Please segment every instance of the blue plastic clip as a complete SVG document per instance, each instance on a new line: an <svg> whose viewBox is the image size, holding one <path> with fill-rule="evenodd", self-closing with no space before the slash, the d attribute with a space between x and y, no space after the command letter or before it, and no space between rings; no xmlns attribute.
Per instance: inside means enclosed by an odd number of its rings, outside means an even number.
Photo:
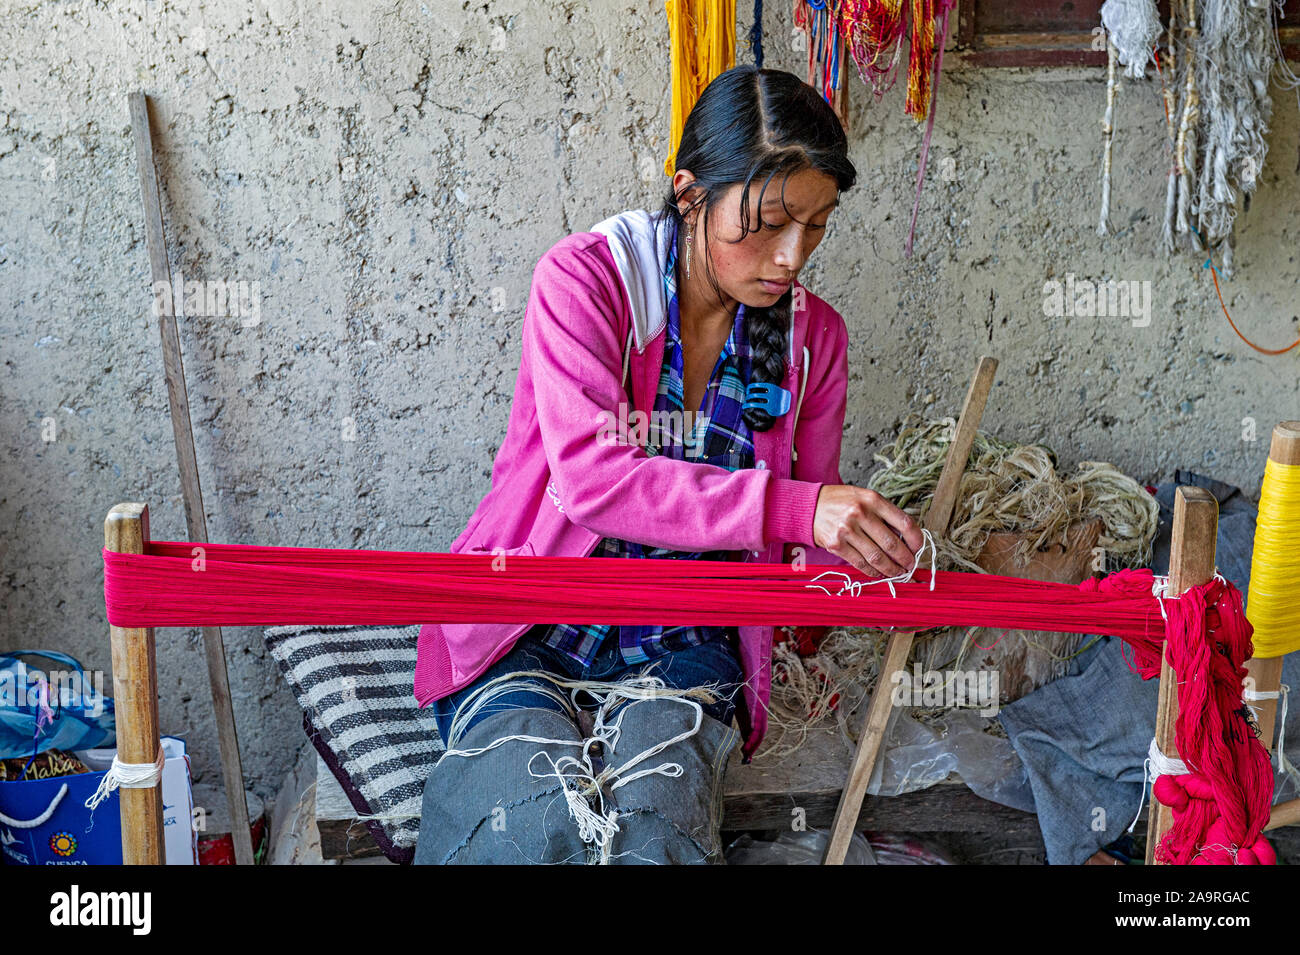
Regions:
<svg viewBox="0 0 1300 955"><path fill-rule="evenodd" d="M777 417L785 414L790 410L792 399L791 392L773 383L765 382L756 382L747 385L745 400L743 405L744 409L754 408L765 412L773 417Z"/></svg>

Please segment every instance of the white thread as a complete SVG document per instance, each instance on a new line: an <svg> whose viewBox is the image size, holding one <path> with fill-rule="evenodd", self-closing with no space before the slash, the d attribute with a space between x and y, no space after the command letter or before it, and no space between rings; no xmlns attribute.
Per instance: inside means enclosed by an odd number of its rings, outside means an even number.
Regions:
<svg viewBox="0 0 1300 955"><path fill-rule="evenodd" d="M1162 775L1182 775L1192 772L1183 760L1166 756L1158 747L1157 740L1153 737L1149 745L1148 755L1143 764L1144 776L1140 801L1137 813L1127 831L1131 833L1140 817L1145 801L1147 785L1152 784Z"/></svg>
<svg viewBox="0 0 1300 955"><path fill-rule="evenodd" d="M1153 782L1161 775L1184 775L1192 772L1187 763L1179 758L1166 756L1158 747L1157 740L1153 737L1149 745L1148 758L1152 765L1152 775L1149 781Z"/></svg>
<svg viewBox="0 0 1300 955"><path fill-rule="evenodd" d="M820 589L829 595L835 596L842 595L847 591L853 596L860 596L861 587L883 583L888 586L892 597L896 597L895 583L910 583L925 551L929 548L931 561L929 591L934 591L936 580L936 561L937 549L932 535L928 530L922 529L923 545L916 551L912 568L902 574L870 580L855 580L845 573L838 571L825 571L814 578L806 587ZM814 582L829 574L841 576L845 582L836 595L832 593Z"/></svg>
<svg viewBox="0 0 1300 955"><path fill-rule="evenodd" d="M1152 60L1151 47L1160 33L1161 25L1155 0L1106 0L1100 11L1103 24L1117 50L1120 64L1125 67L1125 74L1136 79L1143 79L1146 64Z"/></svg>
<svg viewBox="0 0 1300 955"><path fill-rule="evenodd" d="M83 804L92 811L117 788L151 788L159 783L162 774L166 757L160 741L156 761L148 764L135 764L121 762L116 753L108 770L102 778L96 792Z"/></svg>
<svg viewBox="0 0 1300 955"><path fill-rule="evenodd" d="M1164 600L1176 600L1180 598L1170 594L1169 576L1153 575L1152 596L1158 598L1158 605L1163 618L1167 623L1168 619L1164 606ZM1222 582L1226 585L1230 583L1216 568L1213 578Z"/></svg>
<svg viewBox="0 0 1300 955"><path fill-rule="evenodd" d="M1153 576L1152 596L1158 598L1158 606L1163 618L1167 623L1168 619L1164 606L1164 600L1177 599L1169 595L1169 576Z"/></svg>
<svg viewBox="0 0 1300 955"><path fill-rule="evenodd" d="M1143 765L1143 779L1138 810L1134 818L1127 831L1131 833L1134 829L1141 814L1142 809L1145 803L1145 798L1147 786L1150 781L1150 758L1144 760Z"/></svg>
<svg viewBox="0 0 1300 955"><path fill-rule="evenodd" d="M1289 686L1281 683L1278 691L1259 691L1243 688L1243 701L1257 701L1282 698L1278 720L1278 741L1276 747L1276 764L1278 772L1289 776L1300 786L1300 773L1285 755L1285 730L1288 701ZM1250 708L1258 721L1259 708L1251 706Z"/></svg>
<svg viewBox="0 0 1300 955"><path fill-rule="evenodd" d="M797 430L797 423L810 370L810 360L808 346L803 346L803 366L798 397L793 418L791 424L792 441L791 448L791 461L797 461L798 457L793 435ZM793 342L790 346L793 350Z"/></svg>
<svg viewBox="0 0 1300 955"><path fill-rule="evenodd" d="M1277 762L1278 770L1290 776L1300 786L1300 773L1285 755L1285 725L1287 710L1289 686L1281 683L1280 688L1282 703L1280 709L1278 739L1276 750L1278 758Z"/></svg>
<svg viewBox="0 0 1300 955"><path fill-rule="evenodd" d="M569 699L552 688L539 685L531 681L520 681L521 676L541 677L553 683L557 683L553 675L542 671L521 671L507 674L486 683L459 707L448 730L448 739L444 740L449 752L454 750L467 725L486 704L496 697L517 690L518 686L512 684L523 683L529 691L545 695L559 703L573 720L577 718L576 708ZM538 739L534 742L553 742Z"/></svg>
<svg viewBox="0 0 1300 955"><path fill-rule="evenodd" d="M1249 690L1243 690L1243 700L1256 700L1277 699L1280 695L1279 691L1266 691L1268 692ZM1258 713L1258 708L1251 707L1252 710Z"/></svg>
<svg viewBox="0 0 1300 955"><path fill-rule="evenodd" d="M1229 853L1233 861L1233 866L1238 864L1238 857L1239 847L1235 845L1230 846L1221 844L1207 844L1198 848L1197 852L1193 857L1193 861L1203 855L1206 850L1213 849L1218 849Z"/></svg>
<svg viewBox="0 0 1300 955"><path fill-rule="evenodd" d="M459 708L447 735L458 741L469 718L491 699L518 688L519 682L562 703L576 718L577 695L582 691L599 700L591 735L581 741L542 738L520 734L496 739L487 745L471 750L448 748L443 756L477 756L509 741L580 747L578 756L562 756L557 759L543 750L533 754L526 763L530 775L539 779L554 777L559 781L571 816L576 824L582 841L596 847L599 865L610 861L612 841L619 830L617 810L606 810L601 786L607 784L611 791L639 778L657 773L671 779L682 776L683 768L679 763L667 762L626 775L627 771L667 748L700 732L704 713L699 701L712 702L717 698L708 686L671 691L660 678L644 674L613 683L587 680L565 680L543 671L519 671L503 675L481 687ZM608 765L597 774L591 760L591 744L598 743L614 752L621 733L621 721L632 706L650 699L670 699L690 706L696 713L693 728L651 747L618 766ZM537 677L570 690L570 698L520 677ZM549 771L537 772L532 763L540 755L550 763ZM622 701L628 701L611 723L606 719Z"/></svg>

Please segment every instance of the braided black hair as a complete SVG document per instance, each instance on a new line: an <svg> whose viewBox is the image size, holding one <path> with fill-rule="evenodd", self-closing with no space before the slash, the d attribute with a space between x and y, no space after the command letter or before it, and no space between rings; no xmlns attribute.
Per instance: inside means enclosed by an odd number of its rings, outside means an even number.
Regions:
<svg viewBox="0 0 1300 955"><path fill-rule="evenodd" d="M763 177L759 200L760 208L767 185L776 176L812 169L832 176L841 192L853 187L857 173L847 154L847 139L837 115L819 93L792 73L745 64L721 73L703 91L687 118L675 157L676 170L689 170L696 179L678 192L672 192L664 199L663 222L674 219L679 227L679 262L684 254L684 216L678 205L689 193L695 193L687 212L703 205L699 220L707 230L707 215L728 188L742 182L740 240L763 226L750 227L749 186L756 177ZM745 331L752 351L751 381L779 384L784 378L794 284L775 303L766 307L746 307ZM766 431L772 427L775 418L762 410L746 409L744 417L751 430ZM720 303L724 296L708 263L705 272Z"/></svg>

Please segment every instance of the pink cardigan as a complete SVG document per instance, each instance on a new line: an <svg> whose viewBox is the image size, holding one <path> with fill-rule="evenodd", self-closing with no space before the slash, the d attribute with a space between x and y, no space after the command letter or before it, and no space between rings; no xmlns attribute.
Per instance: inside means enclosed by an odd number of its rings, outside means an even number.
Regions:
<svg viewBox="0 0 1300 955"><path fill-rule="evenodd" d="M813 518L820 485L842 483L839 466L847 384L847 329L840 314L797 282L792 323L785 386L799 401L766 432L754 432L755 468L735 471L646 454L640 445L596 440L602 423L618 419L629 398L623 384L630 372L632 408L653 409L665 341L663 321L654 314L655 249L646 247L644 212L633 211L597 225L632 225L630 230L574 233L558 241L537 263L524 316L521 358L506 436L495 458L490 488L449 550L453 553L586 556L605 535L688 551L727 549L747 551L746 559L779 563L799 556L785 545L799 545L808 564L845 564L840 558L813 545ZM530 624L424 624L419 632L414 694L420 707L464 688L509 650ZM739 654L745 678L744 706L737 708L747 763L766 734L774 627L739 626Z"/></svg>

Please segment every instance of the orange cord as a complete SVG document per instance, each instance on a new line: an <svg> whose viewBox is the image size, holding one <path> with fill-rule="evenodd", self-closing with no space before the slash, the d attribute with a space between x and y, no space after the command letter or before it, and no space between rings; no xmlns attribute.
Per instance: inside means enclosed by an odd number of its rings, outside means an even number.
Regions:
<svg viewBox="0 0 1300 955"><path fill-rule="evenodd" d="M1300 346L1300 338L1284 348L1274 350L1262 348L1249 340L1237 328L1224 304L1218 280L1217 271L1213 265L1211 260L1207 259L1205 266L1211 270L1217 295L1226 318L1236 334L1249 346L1262 354L1271 355L1278 355Z"/></svg>
<svg viewBox="0 0 1300 955"><path fill-rule="evenodd" d="M1253 343L1242 334L1233 321L1223 300L1218 280L1217 270L1214 266L1211 259L1207 258L1204 267L1208 267L1211 271L1216 291L1222 310L1230 325L1239 338L1257 352L1268 355L1277 355L1286 353L1300 345L1300 337L1290 345L1280 349L1265 349ZM1164 78L1160 63L1158 44L1153 47L1152 54L1159 75L1161 79L1162 91L1164 87ZM1170 117L1165 98L1162 94L1161 99L1164 108L1167 125Z"/></svg>

